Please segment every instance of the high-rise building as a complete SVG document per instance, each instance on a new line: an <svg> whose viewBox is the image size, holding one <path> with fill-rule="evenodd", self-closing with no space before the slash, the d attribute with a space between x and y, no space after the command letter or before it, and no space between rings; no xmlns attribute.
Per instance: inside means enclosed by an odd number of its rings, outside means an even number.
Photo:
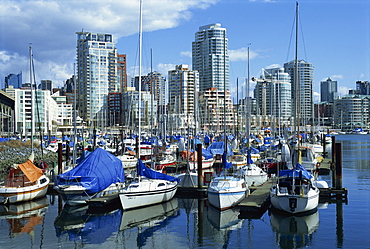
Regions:
<svg viewBox="0 0 370 249"><path fill-rule="evenodd" d="M125 88L129 87L128 86L127 81L127 74L126 59L126 55L117 53L117 84L119 87L119 92L123 92Z"/></svg>
<svg viewBox="0 0 370 249"><path fill-rule="evenodd" d="M198 71L190 70L187 64L183 64L181 65L176 65L175 69L168 72L169 92L169 101L168 106L170 117L171 122L169 123L176 129L180 129L185 128L189 126L195 127L195 111L197 104L198 91L199 83L199 75Z"/></svg>
<svg viewBox="0 0 370 249"><path fill-rule="evenodd" d="M356 81L356 93L362 95L370 95L370 82L368 81Z"/></svg>
<svg viewBox="0 0 370 249"><path fill-rule="evenodd" d="M22 86L22 72L21 72L17 74L9 74L9 75L5 77L5 88L7 88L11 85L15 87L13 88L21 88Z"/></svg>
<svg viewBox="0 0 370 249"><path fill-rule="evenodd" d="M81 31L82 32L76 32L77 36L77 88L79 97L78 102L79 115L85 120L87 121L88 125L100 127L106 127L108 122L108 92L117 92L119 88L117 84L116 68L117 58L112 34L104 34Z"/></svg>
<svg viewBox="0 0 370 249"><path fill-rule="evenodd" d="M337 83L337 81L334 81L329 78L325 81L321 81L320 86L321 98L321 102L335 103L334 102L334 100L338 98Z"/></svg>
<svg viewBox="0 0 370 249"><path fill-rule="evenodd" d="M42 90L49 90L51 93L52 89L52 81L50 80L41 80L41 83L39 88Z"/></svg>
<svg viewBox="0 0 370 249"><path fill-rule="evenodd" d="M295 77L296 73L295 69L296 67L294 60L284 64L284 70L289 74L291 79L292 93L292 116L296 117L299 109L299 120L300 125L313 125L314 121L314 101L313 95L314 73L314 65L303 60L298 60L297 64L298 66L298 73L299 77ZM297 80L297 84L299 84L299 89L297 89L296 84L296 78Z"/></svg>
<svg viewBox="0 0 370 249"><path fill-rule="evenodd" d="M219 90L223 90L225 85L227 90L229 90L229 66L228 43L228 38L226 38L226 28L222 28L220 23L218 23L202 26L201 26L195 36L195 40L192 44L192 69L199 71L199 88L200 92L204 91L210 88L216 88Z"/></svg>
<svg viewBox="0 0 370 249"><path fill-rule="evenodd" d="M262 118L266 124L272 125L271 122L275 122L275 125L281 125L285 124L287 125L292 115L291 85L290 78L289 74L284 72L284 68L272 68L268 69L263 69L263 75L258 79L253 79L257 82L254 91L254 96L256 99L258 114L262 116Z"/></svg>

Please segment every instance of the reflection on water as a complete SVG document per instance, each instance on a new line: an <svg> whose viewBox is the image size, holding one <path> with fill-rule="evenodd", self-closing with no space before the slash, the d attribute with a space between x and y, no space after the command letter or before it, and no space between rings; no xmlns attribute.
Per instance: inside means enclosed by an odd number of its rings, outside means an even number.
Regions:
<svg viewBox="0 0 370 249"><path fill-rule="evenodd" d="M92 214L88 212L88 205L77 206L73 206L65 205L61 213L55 220L54 224L56 232L56 236L59 237L68 236L69 241L80 241L81 243L94 244L99 244L103 243L114 233L118 230L120 222L122 215L122 209L117 209L107 213L96 214Z"/></svg>
<svg viewBox="0 0 370 249"><path fill-rule="evenodd" d="M314 232L318 229L319 225L319 215L317 210L316 212L310 215L302 216L285 216L277 214L278 213L271 212L270 221L272 229L276 233L277 243L281 248L299 248L311 246L312 238Z"/></svg>
<svg viewBox="0 0 370 249"><path fill-rule="evenodd" d="M0 205L0 219L6 219L9 225L9 237L15 237L23 233L26 233L33 236L35 227L42 224L45 213L49 204L49 203L46 197L32 201L25 202L17 204L5 205Z"/></svg>

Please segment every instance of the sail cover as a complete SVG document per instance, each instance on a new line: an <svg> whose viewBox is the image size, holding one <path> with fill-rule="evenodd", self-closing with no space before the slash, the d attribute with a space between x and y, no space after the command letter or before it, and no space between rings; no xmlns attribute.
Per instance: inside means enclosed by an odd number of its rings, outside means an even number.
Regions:
<svg viewBox="0 0 370 249"><path fill-rule="evenodd" d="M167 175L153 170L145 166L143 162L139 159L138 162L138 174L142 176L144 176L151 179L157 179L168 180L172 182L175 181L180 182L180 179L178 178Z"/></svg>
<svg viewBox="0 0 370 249"><path fill-rule="evenodd" d="M289 170L291 169L285 170L283 170L279 171L279 177L285 176L286 177L299 177L309 179L313 178L313 175L302 166L301 164L297 163L295 169Z"/></svg>
<svg viewBox="0 0 370 249"><path fill-rule="evenodd" d="M124 182L124 172L121 160L116 157L110 153L101 148L98 148L73 169L57 176L56 179L56 185L80 185L86 188L86 192L89 194L95 193L103 190L113 183Z"/></svg>

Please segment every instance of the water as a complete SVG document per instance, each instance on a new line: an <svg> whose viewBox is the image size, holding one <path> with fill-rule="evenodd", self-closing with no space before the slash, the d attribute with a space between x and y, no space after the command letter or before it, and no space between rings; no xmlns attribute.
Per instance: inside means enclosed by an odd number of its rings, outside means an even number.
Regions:
<svg viewBox="0 0 370 249"><path fill-rule="evenodd" d="M83 208L76 210L62 209L57 196L50 196L35 203L28 203L11 207L13 213L0 212L0 248L156 248L370 248L370 135L342 135L336 137L336 142L342 142L343 160L343 187L348 188L348 204L340 202L321 204L322 208L312 215L298 218L278 216L268 211L258 219L238 219L238 211L232 210L221 213L209 206L206 200L176 199L168 203L148 208L124 212L120 209L115 209L105 214L90 214ZM326 180L331 184L331 176L321 176ZM32 211L21 213L27 209L33 209Z"/></svg>

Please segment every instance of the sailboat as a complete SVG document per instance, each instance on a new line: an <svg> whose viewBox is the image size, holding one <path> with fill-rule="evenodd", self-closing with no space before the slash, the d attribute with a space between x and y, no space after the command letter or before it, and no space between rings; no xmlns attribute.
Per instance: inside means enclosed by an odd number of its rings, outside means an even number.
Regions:
<svg viewBox="0 0 370 249"><path fill-rule="evenodd" d="M120 191L119 196L122 207L125 210L147 206L156 204L168 201L172 199L176 193L179 179L153 170L153 169L146 167L140 158L140 150L137 150L137 157L138 158L137 169L138 177L133 181L127 185L124 189ZM140 0L140 10L139 45L139 99L138 108L140 113L141 97L141 61L142 39L142 0ZM141 116L139 113L139 136L141 133Z"/></svg>
<svg viewBox="0 0 370 249"><path fill-rule="evenodd" d="M295 147L297 147L293 153L292 164L292 169L284 170L279 171L277 183L270 189L270 197L272 208L283 211L289 214L307 214L317 210L319 199L319 189L316 185L316 181L313 175L304 168L301 163L301 152L299 149L300 140L298 139ZM296 3L296 47L295 70L295 80L297 95L297 105L299 107L300 103L298 88L299 90L298 71L297 47L298 35L298 3ZM299 129L300 123L299 114L299 108L297 110L297 135L299 135Z"/></svg>
<svg viewBox="0 0 370 249"><path fill-rule="evenodd" d="M119 190L125 187L125 178L121 160L110 153L101 148L97 148L91 153L80 163L72 169L61 174L56 177L54 189L58 192L66 203L70 205L79 205L86 204L86 201L95 198L109 194L118 193Z"/></svg>
<svg viewBox="0 0 370 249"><path fill-rule="evenodd" d="M32 151L30 156L26 162L21 164L15 164L11 167L7 176L4 181L0 185L0 203L4 204L8 204L32 200L43 197L46 195L49 182L50 182L49 178L45 175L42 170L34 165L33 143L34 121L33 106L36 102L33 97L32 82L33 63L32 54L32 47L29 47L30 53L30 68L31 90L31 151Z"/></svg>
<svg viewBox="0 0 370 249"><path fill-rule="evenodd" d="M227 162L228 151L228 147L226 129L226 121L224 117L224 133L223 152L222 156L223 176L219 176L212 179L209 186L207 190L208 198L209 203L213 206L220 210L224 210L229 209L235 206L239 203L247 196L248 186L244 178L239 175L234 174L230 175L227 175L230 168L232 168L232 163ZM226 113L226 77L224 77L224 116ZM224 72L226 72L226 60L225 62L226 54L226 48L225 46L226 42L224 33L224 41L223 39L224 47ZM211 146L206 149L208 149L213 146Z"/></svg>
<svg viewBox="0 0 370 249"><path fill-rule="evenodd" d="M246 105L249 105L245 108L248 108L246 112L246 121L247 149L246 164L239 169L238 169L240 173L244 178L249 186L257 186L261 185L266 182L268 178L268 174L263 170L255 164L253 163L250 142L250 112L251 103L248 101L250 100L249 95L249 82L250 84L249 77L249 46L248 49L248 69L247 86L246 101Z"/></svg>

